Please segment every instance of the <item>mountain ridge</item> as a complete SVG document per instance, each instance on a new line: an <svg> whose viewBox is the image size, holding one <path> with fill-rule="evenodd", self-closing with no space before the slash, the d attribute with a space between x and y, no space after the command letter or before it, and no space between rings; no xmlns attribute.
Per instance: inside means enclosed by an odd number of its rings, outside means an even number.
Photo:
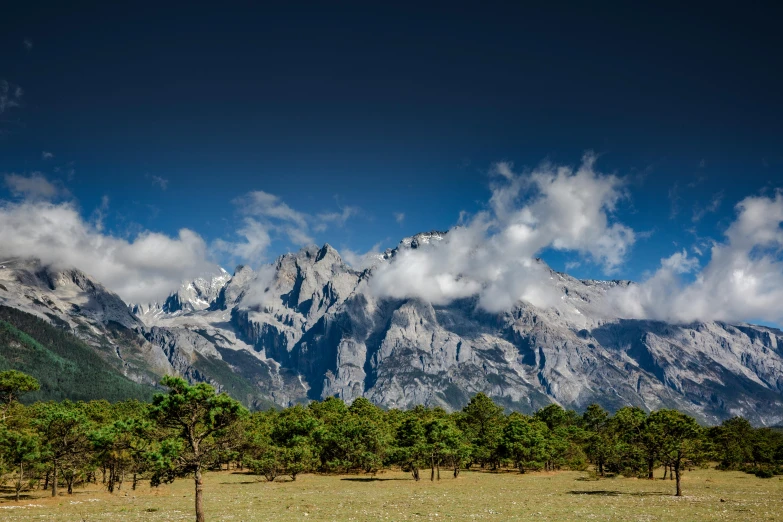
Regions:
<svg viewBox="0 0 783 522"><path fill-rule="evenodd" d="M390 263L402 248L430 248L446 234L435 231L405 238L397 247L377 257L375 265L360 271L351 268L331 245L304 247L256 270L240 265L230 276L224 271L206 284L189 282L175 293L178 306L154 309L125 304L125 316L116 311L117 301L95 289L93 298L112 306L82 306L78 297L61 289L71 281L87 295L90 287L82 278L52 274L48 278L22 273L13 280L13 300L0 289L0 303L14 302L53 322L52 315L73 329L82 321L104 336L107 324L117 323L137 345L134 353L152 374L178 373L193 381L212 382L252 406L287 405L335 395L349 402L363 396L384 407L411 407L419 403L459 409L473 393L484 392L511 410L531 411L552 402L581 410L593 401L611 409L630 404L648 409L675 407L710 423L741 414L761 425L783 423L783 332L763 326L709 322L679 325L653 321L620 319L609 314L603 304L609 289L634 283L626 281L579 280L546 267L547 285L561 296L559 305L543 309L521 301L499 314L483 310L473 296L437 306L418 298L393 299L376 296L368 286L379 263ZM38 304L23 297L28 289L39 289ZM42 298L49 298L60 312L54 311ZM80 308L65 310L67 302Z"/></svg>

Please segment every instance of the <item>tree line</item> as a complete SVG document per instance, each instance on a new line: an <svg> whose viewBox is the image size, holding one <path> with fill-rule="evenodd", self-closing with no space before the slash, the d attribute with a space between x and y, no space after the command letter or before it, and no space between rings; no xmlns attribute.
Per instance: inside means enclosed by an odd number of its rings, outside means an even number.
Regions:
<svg viewBox="0 0 783 522"><path fill-rule="evenodd" d="M38 402L25 406L19 402L21 395L37 391L40 383L26 374L13 370L0 373L0 472L18 500L23 492L33 489L50 490L53 497L63 489L68 493L88 483L100 483L110 492L136 487L142 479L155 486L188 476L194 479L196 520L203 521L203 473L210 470L239 469L271 481L285 475L294 481L300 473L327 473L374 472L393 467L410 473L412 480L439 480L444 476L458 477L462 470L496 470L512 468L522 473L544 470L591 470L598 476L619 475L653 479L654 471L663 466L663 477L673 480L675 495L682 495L681 478L685 471L714 461L721 470L744 470L764 478L783 473L783 433L767 428L756 428L739 416L712 427L703 427L683 412L667 409L650 412L627 406L612 414L593 404L581 414L552 404L530 415L508 413L484 394L478 394L460 411L450 413L442 409L418 406L410 410L383 410L361 397L348 406L337 397L278 410L250 412L232 398L204 383L192 385L177 377L165 377L161 383L169 392L156 395L150 404L138 401Z"/></svg>

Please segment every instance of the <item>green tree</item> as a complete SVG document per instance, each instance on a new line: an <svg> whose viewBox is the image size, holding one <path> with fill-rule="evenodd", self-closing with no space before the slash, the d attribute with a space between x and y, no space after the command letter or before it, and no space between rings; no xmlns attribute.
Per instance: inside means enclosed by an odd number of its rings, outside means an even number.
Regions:
<svg viewBox="0 0 783 522"><path fill-rule="evenodd" d="M544 463L545 470L552 471L559 468L565 463L571 447L569 438L570 432L570 427L565 425L561 425L552 430L547 430L545 444L546 449Z"/></svg>
<svg viewBox="0 0 783 522"><path fill-rule="evenodd" d="M643 425L639 440L647 466L647 478L651 480L654 478L653 473L657 463L661 461L664 450L664 428L658 421L658 417L647 416Z"/></svg>
<svg viewBox="0 0 783 522"><path fill-rule="evenodd" d="M2 412L2 417L5 421L7 411L12 403L19 400L23 394L36 391L40 389L40 384L36 379L22 372L14 370L0 371L0 408Z"/></svg>
<svg viewBox="0 0 783 522"><path fill-rule="evenodd" d="M282 411L277 416L271 434L272 443L281 449L281 459L286 472L294 481L300 473L308 472L317 466L319 460L313 438L316 431L320 429L321 425L319 421L307 408L298 405Z"/></svg>
<svg viewBox="0 0 783 522"><path fill-rule="evenodd" d="M253 473L259 475L263 475L267 481L273 481L283 471L283 464L282 449L274 443L271 436L278 412L272 410L252 414L246 426L245 441L242 446L243 458Z"/></svg>
<svg viewBox="0 0 783 522"><path fill-rule="evenodd" d="M354 400L351 406L340 431L340 438L348 443L347 447L346 456L352 468L357 468L367 472L375 471L382 466L391 442L391 434L382 411L368 400L361 397Z"/></svg>
<svg viewBox="0 0 783 522"><path fill-rule="evenodd" d="M590 404L582 416L582 423L588 434L585 447L585 450L590 460L597 466L599 475L604 475L604 465L610 457L612 453L612 443L609 432L609 413L597 404Z"/></svg>
<svg viewBox="0 0 783 522"><path fill-rule="evenodd" d="M460 464L467 453L467 446L462 433L454 422L453 418L440 411L424 425L425 438L428 449L431 468L431 480L440 479L440 466L442 462L449 462L454 472L454 478L458 477Z"/></svg>
<svg viewBox="0 0 783 522"><path fill-rule="evenodd" d="M348 453L350 452L349 443L346 439L346 429L344 425L349 415L348 407L341 399L334 397L328 397L322 401L314 401L308 405L308 409L311 413L320 423L319 429L315 430L313 434L313 443L317 446L320 464L319 465L320 470L325 472L339 470L346 470L350 465Z"/></svg>
<svg viewBox="0 0 783 522"><path fill-rule="evenodd" d="M64 401L60 403L39 403L33 406L33 417L32 424L39 434L42 441L42 459L51 464L52 478L52 496L57 496L58 478L58 473L62 475L66 482L68 495L72 493L74 482L89 460L91 447L87 435L90 429L89 421L79 404Z"/></svg>
<svg viewBox="0 0 783 522"><path fill-rule="evenodd" d="M37 434L30 430L10 430L4 429L0 434L0 453L7 464L16 469L16 476L13 485L16 501L20 500L20 492L31 486L30 482L25 480L31 475L30 471L39 460L41 455L40 448L40 440Z"/></svg>
<svg viewBox="0 0 783 522"><path fill-rule="evenodd" d="M161 384L169 388L168 394L158 394L154 397L151 415L161 426L170 429L181 444L167 444L167 448L172 451L179 448L175 458L165 460L175 465L178 471L185 473L193 473L195 486L195 500L196 522L205 522L203 503L203 471L206 464L215 460L216 453L222 448L218 440L228 427L245 415L246 411L239 402L224 393L217 394L212 386L205 383L190 385L181 378L167 376L162 379Z"/></svg>
<svg viewBox="0 0 783 522"><path fill-rule="evenodd" d="M719 464L722 469L738 469L754 460L753 446L755 431L750 422L741 417L735 417L725 420L720 426L710 429L711 438L714 442Z"/></svg>
<svg viewBox="0 0 783 522"><path fill-rule="evenodd" d="M411 473L415 481L419 481L421 464L431 454L427 439L425 425L425 419L422 414L427 410L419 407L406 413L396 432L396 446L394 452L394 461L400 465L402 469Z"/></svg>
<svg viewBox="0 0 783 522"><path fill-rule="evenodd" d="M525 416L515 412L509 415L508 421L503 431L501 446L503 454L514 463L522 474L528 469L540 469L547 458L547 441L548 429L545 423Z"/></svg>
<svg viewBox="0 0 783 522"><path fill-rule="evenodd" d="M661 425L662 438L661 443L663 456L670 464L675 475L676 483L676 496L682 496L681 477L685 466L699 464L705 458L703 431L693 418L676 410L669 410L665 409L654 412L650 415L651 422Z"/></svg>
<svg viewBox="0 0 783 522"><path fill-rule="evenodd" d="M545 423L550 430L553 430L559 427L567 427L577 422L578 422L578 415L572 410L566 410L557 404L551 404L541 409L540 409L535 413L534 418Z"/></svg>
<svg viewBox="0 0 783 522"><path fill-rule="evenodd" d="M120 489L126 471L132 473L132 490L136 490L138 476L146 470L148 462L147 453L151 451L153 438L153 426L148 420L129 417L115 421L109 425L103 426L88 435L96 453L95 457L97 462L108 471L108 477L107 488L110 493L114 492L115 486Z"/></svg>
<svg viewBox="0 0 783 522"><path fill-rule="evenodd" d="M647 453L642 443L647 415L644 411L637 407L626 406L618 410L609 422L609 428L612 445L612 459L613 471L619 472L629 476L641 476L645 471L649 474L654 466L656 455ZM647 462L647 457L652 457L652 462Z"/></svg>
<svg viewBox="0 0 783 522"><path fill-rule="evenodd" d="M473 456L483 467L490 462L496 462L497 451L501 440L505 418L503 408L494 403L494 401L483 393L479 393L473 397L463 409L462 414L459 418L459 427L465 434L473 449Z"/></svg>
<svg viewBox="0 0 783 522"><path fill-rule="evenodd" d="M783 464L783 454L783 433L767 428L758 428L753 431L752 437L753 459L754 467L758 468L762 466L767 467L776 463L779 465ZM777 474L781 474L779 469Z"/></svg>

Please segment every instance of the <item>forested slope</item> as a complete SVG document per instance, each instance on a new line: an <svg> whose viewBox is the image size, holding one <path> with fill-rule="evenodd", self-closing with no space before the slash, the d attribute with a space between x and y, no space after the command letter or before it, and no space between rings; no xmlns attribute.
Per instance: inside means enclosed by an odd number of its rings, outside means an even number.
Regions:
<svg viewBox="0 0 783 522"><path fill-rule="evenodd" d="M136 383L123 376L120 371L105 361L92 349L71 333L55 327L43 320L14 308L0 306L0 370L16 369L33 376L41 383L40 391L28 395L25 401L54 400L84 400L105 399L113 402L128 399L150 400L154 391L152 387Z"/></svg>

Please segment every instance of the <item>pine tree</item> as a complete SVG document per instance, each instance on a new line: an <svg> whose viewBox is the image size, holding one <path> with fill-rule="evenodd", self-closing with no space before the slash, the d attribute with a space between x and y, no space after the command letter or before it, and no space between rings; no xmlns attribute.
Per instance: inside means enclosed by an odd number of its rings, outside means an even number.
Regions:
<svg viewBox="0 0 783 522"><path fill-rule="evenodd" d="M162 426L172 430L172 435L178 439L164 446L162 452L174 453L163 460L172 463L180 473L193 473L195 486L195 500L196 522L205 522L203 503L203 472L206 464L215 460L216 453L220 450L219 440L227 428L245 415L246 411L239 402L224 393L217 394L212 386L204 383L190 385L181 378L167 376L162 379L161 384L169 388L168 394L159 394L154 397L151 415Z"/></svg>

